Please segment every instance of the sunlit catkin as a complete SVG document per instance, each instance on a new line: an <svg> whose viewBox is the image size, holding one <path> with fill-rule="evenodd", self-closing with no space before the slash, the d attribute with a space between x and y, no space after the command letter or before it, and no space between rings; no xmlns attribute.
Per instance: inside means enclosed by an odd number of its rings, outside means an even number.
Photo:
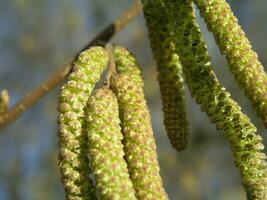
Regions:
<svg viewBox="0 0 267 200"><path fill-rule="evenodd" d="M161 12L158 12L157 8L163 6L163 1L159 0L143 0L143 9L149 33L150 45L155 59L157 63L158 78L163 106L164 116L164 124L166 128L166 131L172 145L175 149L179 151L183 150L187 147L188 143L189 129L189 125L186 112L186 103L182 70L178 55L175 52L173 41L170 38L172 34L171 32L167 31L169 25L165 14Z"/></svg>
<svg viewBox="0 0 267 200"><path fill-rule="evenodd" d="M217 129L223 131L224 135L229 142L235 159L235 163L241 175L243 184L250 199L259 200L267 199L267 179L266 156L263 152L262 138L256 134L256 127L252 124L247 116L241 112L239 105L231 98L229 93L225 91L225 89L219 82L212 68L206 45L201 35L199 27L196 23L194 12L191 0L166 0L165 8L165 12L170 20L170 25L168 31L171 31L176 36L171 39L175 42L177 53L180 57L186 82L188 85L191 94L201 106L202 110L206 112L210 118L212 122L216 124ZM164 10L159 10L159 12L164 12Z"/></svg>
<svg viewBox="0 0 267 200"><path fill-rule="evenodd" d="M137 84L142 85L143 85L143 81L141 77L140 79L141 73L140 69L135 58L126 48L119 46L115 46L114 49L114 55L116 66L116 68L119 73L123 73L128 75L131 79L133 81Z"/></svg>
<svg viewBox="0 0 267 200"><path fill-rule="evenodd" d="M122 142L123 137L120 126L119 111L117 99L114 93L109 89L99 89L89 98L86 111L87 115L86 118L86 130L88 137L88 152L92 171L95 175L96 179L96 188L101 200L117 200L121 199L134 200L136 199L134 192L133 185L131 181L126 162L123 157L124 153Z"/></svg>
<svg viewBox="0 0 267 200"><path fill-rule="evenodd" d="M133 81L131 77L126 73L112 76L111 87L115 92L118 99L122 130L124 137L123 141L128 167L135 191L138 199L147 200L167 200L167 195L163 188L161 178L159 174L160 170L157 158L156 146L151 125L151 118L144 98L142 78L138 74L134 79L139 81Z"/></svg>
<svg viewBox="0 0 267 200"><path fill-rule="evenodd" d="M239 26L237 18L233 14L229 5L225 0L194 0L198 7L200 11L201 15L205 20L209 29L214 35L216 42L221 50L222 54L226 55L230 70L234 76L237 82L242 89L244 89L245 93L251 101L259 117L262 119L265 126L267 129L267 75L264 71L264 69L258 58L257 54L253 51L250 43L241 27Z"/></svg>
<svg viewBox="0 0 267 200"><path fill-rule="evenodd" d="M84 109L87 101L96 83L100 78L100 76L108 62L108 55L102 47L93 47L82 52L74 63L73 69L71 73L68 77L67 83L62 87L61 92L60 100L58 108L59 114L59 130L58 134L59 138L59 164L63 185L65 189L66 196L68 200L87 200L96 198L89 176L90 170L88 160L86 156L87 144L86 135L83 131L85 116Z"/></svg>

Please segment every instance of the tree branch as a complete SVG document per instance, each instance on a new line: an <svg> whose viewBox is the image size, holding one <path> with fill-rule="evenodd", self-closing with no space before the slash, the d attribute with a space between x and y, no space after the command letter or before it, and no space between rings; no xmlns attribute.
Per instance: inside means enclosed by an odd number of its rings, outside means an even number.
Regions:
<svg viewBox="0 0 267 200"><path fill-rule="evenodd" d="M113 45L109 43L108 43L105 48L109 55L109 64L107 73L105 82L104 84L106 88L110 88L110 81L111 77L115 72L116 74L116 66L113 53L114 54L113 50L114 52Z"/></svg>
<svg viewBox="0 0 267 200"><path fill-rule="evenodd" d="M13 122L23 114L27 110L36 103L53 89L60 83L61 83L70 72L72 68L72 63L75 59L80 53L82 51L94 45L103 44L107 43L114 35L120 31L133 19L140 13L142 7L139 1L132 6L128 9L118 18L112 23L105 28L91 41L84 47L80 50L72 60L72 61L62 67L57 71L40 86L30 92L24 97L16 103L16 105L7 112L1 115L0 116L0 130L4 129L7 125Z"/></svg>

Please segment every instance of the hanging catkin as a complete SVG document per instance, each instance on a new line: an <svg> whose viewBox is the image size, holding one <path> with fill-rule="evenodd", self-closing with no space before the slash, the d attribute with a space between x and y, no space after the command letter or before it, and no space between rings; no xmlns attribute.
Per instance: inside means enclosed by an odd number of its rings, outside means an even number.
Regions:
<svg viewBox="0 0 267 200"><path fill-rule="evenodd" d="M165 14L157 11L157 7L162 7L163 5L162 1L143 0L144 7L144 11L146 22L147 27L148 25L150 43L154 57L157 63L158 78L163 106L164 116L164 124L166 128L167 134L173 147L179 151L183 150L187 147L188 143L189 129L189 125L186 112L186 101L185 97L184 84L182 72L182 67L180 63L178 55L174 53L174 48L173 41L169 39L172 34L171 32L167 31L168 25Z"/></svg>
<svg viewBox="0 0 267 200"><path fill-rule="evenodd" d="M162 182L159 172L160 170L157 158L156 146L151 125L151 117L144 97L143 88L143 82L137 65L134 58L128 54L129 61L126 56L124 60L120 60L121 50L127 51L124 49L115 48L115 58L118 71L123 73L112 76L111 87L115 92L118 99L122 130L124 136L123 143L129 170L137 198L144 200L153 200L155 199L159 200L168 199L167 195L163 189ZM135 71L132 73L129 71Z"/></svg>
<svg viewBox="0 0 267 200"><path fill-rule="evenodd" d="M87 144L86 136L83 131L85 115L84 110L87 101L96 83L100 78L100 76L108 62L108 56L105 50L101 47L93 47L82 52L74 63L73 70L69 76L66 84L62 87L61 92L60 101L58 109L59 113L59 130L58 134L59 138L59 165L61 172L62 181L65 189L67 200L77 200L96 199L92 183L89 178L90 169L88 164L88 160L86 156Z"/></svg>
<svg viewBox="0 0 267 200"><path fill-rule="evenodd" d="M136 60L132 54L125 48L120 46L115 46L114 49L114 55L116 66L117 71L120 73L127 73L128 76L130 76L131 80L135 82L137 84L143 84L143 81L141 77L140 79L141 73L141 72Z"/></svg>
<svg viewBox="0 0 267 200"><path fill-rule="evenodd" d="M126 161L123 159L124 154L122 142L123 136L121 132L119 114L119 110L116 96L110 89L98 89L89 99L86 111L87 114L86 119L87 122L86 129L88 137L88 152L91 166L96 178L96 188L101 200L117 200L121 199L134 200L136 199L132 183L130 179Z"/></svg>
<svg viewBox="0 0 267 200"><path fill-rule="evenodd" d="M201 15L205 20L207 24L209 29L214 35L216 42L221 50L222 54L226 55L230 70L234 76L237 82L242 89L244 89L245 93L251 101L259 117L262 119L265 126L267 129L267 75L264 71L264 69L258 58L257 54L253 51L250 43L241 27L239 26L237 18L233 14L229 5L225 0L194 0L198 7L200 11Z"/></svg>
<svg viewBox="0 0 267 200"><path fill-rule="evenodd" d="M212 122L215 123L218 130L223 130L224 135L229 142L235 159L235 163L241 175L243 184L246 190L248 197L255 200L262 200L267 198L267 179L266 156L262 151L264 147L261 142L262 138L256 134L256 127L252 124L247 116L241 112L241 108L234 100L230 98L230 95L219 82L212 68L206 45L201 35L199 27L196 23L194 12L191 0L167 0L165 6L165 12L168 12L168 17L171 23L168 30L174 33L173 41L175 42L177 52L180 56L186 81L189 87L191 94L201 106L202 110L208 114ZM157 12L164 12L162 9Z"/></svg>

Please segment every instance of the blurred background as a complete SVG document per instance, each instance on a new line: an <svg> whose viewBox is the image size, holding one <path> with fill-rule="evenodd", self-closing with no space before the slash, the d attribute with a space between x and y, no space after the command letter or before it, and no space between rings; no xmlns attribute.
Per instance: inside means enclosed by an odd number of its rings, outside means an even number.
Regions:
<svg viewBox="0 0 267 200"><path fill-rule="evenodd" d="M23 96L46 79L64 63L68 60L85 44L91 39L104 27L118 17L134 0L116 0L112 1L100 0L57 0L0 0L0 90L6 89L10 92L12 106ZM165 187L171 200L240 200L245 199L245 194L240 182L240 177L235 167L231 151L227 142L211 123L205 113L201 112L199 107L191 98L187 88L188 110L190 121L190 146L185 152L177 153L170 145L163 126L163 118L159 90L156 78L156 68L151 53L147 36L147 30L144 24L143 15L140 15L121 32L115 36L112 42L126 47L134 53L142 67L145 80L145 91L152 117L162 175ZM64 200L64 193L57 164L57 107L60 85L28 111L18 120L0 133L0 200ZM267 66L267 21L267 0L240 0L238 1L228 1L251 42L263 65ZM207 30L203 20L199 18L202 30L209 48L216 73L222 84L231 92L234 99L242 106L243 112L249 115L267 144L266 132L260 120L256 116L244 94L238 88L229 72L225 58L220 54L212 36Z"/></svg>

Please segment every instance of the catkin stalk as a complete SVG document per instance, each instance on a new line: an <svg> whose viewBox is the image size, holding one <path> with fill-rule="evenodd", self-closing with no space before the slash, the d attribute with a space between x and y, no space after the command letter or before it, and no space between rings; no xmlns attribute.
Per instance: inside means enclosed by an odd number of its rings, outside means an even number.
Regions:
<svg viewBox="0 0 267 200"><path fill-rule="evenodd" d="M138 75L134 78L135 82L126 72L118 75L113 75L111 82L111 87L115 92L118 99L122 130L124 137L123 141L128 167L135 191L138 199L147 200L162 200L168 199L162 185L162 181L160 175L160 170L157 158L156 146L151 125L151 118L144 98L142 78Z"/></svg>
<svg viewBox="0 0 267 200"><path fill-rule="evenodd" d="M135 194L128 170L126 161L123 159L124 153L122 142L123 136L121 132L120 124L118 103L115 94L109 89L98 89L89 99L86 111L87 114L86 119L87 123L86 128L88 139L88 153L92 170L96 178L96 188L101 200L118 200L123 199L132 200L136 200Z"/></svg>
<svg viewBox="0 0 267 200"><path fill-rule="evenodd" d="M96 198L92 182L89 178L90 169L88 164L88 160L86 156L87 142L85 133L83 132L85 116L84 109L87 101L96 83L100 78L100 76L108 62L108 56L105 50L101 47L93 47L82 52L74 63L73 70L68 77L67 83L62 86L58 109L59 113L59 130L58 134L59 138L59 165L61 173L61 176L67 199L70 200L83 200L96 199Z"/></svg>
<svg viewBox="0 0 267 200"><path fill-rule="evenodd" d="M215 40L219 47L222 53L226 56L229 66L231 72L234 76L237 82L242 89L244 89L245 93L250 100L258 115L262 119L265 126L267 129L267 75L264 71L264 68L258 59L257 53L253 51L250 43L241 27L239 26L237 18L233 14L229 5L225 0L194 0L200 11L201 16L205 19L209 30L213 33Z"/></svg>
<svg viewBox="0 0 267 200"><path fill-rule="evenodd" d="M218 130L222 130L224 135L229 142L235 159L235 163L241 175L243 184L246 190L248 198L262 200L267 198L267 179L266 156L263 152L262 138L257 133L256 127L252 124L247 116L241 112L239 105L231 98L229 93L225 91L225 89L219 82L212 68L206 45L201 35L199 26L197 25L191 0L166 0L165 8L171 23L168 31L174 32L173 40L176 46L176 50L180 57L183 67L186 83L188 84L191 95L195 98L197 103L201 105L202 110L206 112L213 123L215 123Z"/></svg>
<svg viewBox="0 0 267 200"><path fill-rule="evenodd" d="M158 78L163 106L164 118L164 123L166 130L168 136L172 145L175 149L179 151L184 150L188 146L189 128L189 123L187 118L186 109L186 104L184 84L182 69L182 67L179 60L179 56L175 52L173 41L169 39L173 34L167 30L169 25L166 19L166 14L159 12L157 8L163 6L163 1L159 0L143 0L143 9L149 34L150 44L153 54L155 60L157 64Z"/></svg>

